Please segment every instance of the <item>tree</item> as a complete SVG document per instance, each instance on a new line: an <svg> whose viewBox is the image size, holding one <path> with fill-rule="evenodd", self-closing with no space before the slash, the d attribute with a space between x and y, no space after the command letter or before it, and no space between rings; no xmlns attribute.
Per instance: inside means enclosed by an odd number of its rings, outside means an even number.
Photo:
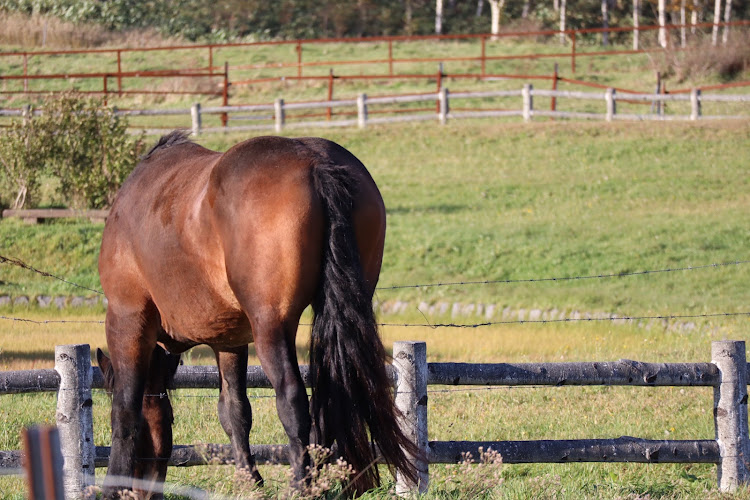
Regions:
<svg viewBox="0 0 750 500"><path fill-rule="evenodd" d="M560 24L559 22L560 40L561 44L564 44L566 39L565 31L566 29L566 12L567 0L559 0L559 14Z"/></svg>
<svg viewBox="0 0 750 500"><path fill-rule="evenodd" d="M680 32L681 46L682 48L686 47L686 0L680 0L680 26L681 24Z"/></svg>
<svg viewBox="0 0 750 500"><path fill-rule="evenodd" d="M500 29L499 30L501 14L505 4L505 0L488 0L491 10L491 34L496 36L492 38L495 39L497 34L498 36Z"/></svg>
<svg viewBox="0 0 750 500"><path fill-rule="evenodd" d="M698 24L699 16L699 12L702 19L702 4L699 5L699 0L693 0L693 6L691 14L691 33L694 35L696 32L696 25Z"/></svg>
<svg viewBox="0 0 750 500"><path fill-rule="evenodd" d="M721 0L715 0L714 15L713 19L712 36L712 45L717 45L719 25L720 20L721 12Z"/></svg>
<svg viewBox="0 0 750 500"><path fill-rule="evenodd" d="M666 24L666 0L658 0L658 22L659 26L658 35L658 41L662 48L667 48L667 34L665 26Z"/></svg>
<svg viewBox="0 0 750 500"><path fill-rule="evenodd" d="M439 35L442 34L443 16L444 8L443 0L436 0L435 28L435 34Z"/></svg>
<svg viewBox="0 0 750 500"><path fill-rule="evenodd" d="M640 0L633 0L633 28L634 26L633 35L633 50L639 50L640 29L638 29L640 24Z"/></svg>
<svg viewBox="0 0 750 500"><path fill-rule="evenodd" d="M727 44L728 40L730 26L727 24L730 22L732 6L732 0L726 0L725 6L724 17L724 22L726 23L724 27L722 39L723 44Z"/></svg>
<svg viewBox="0 0 750 500"><path fill-rule="evenodd" d="M602 26L605 31L602 32L602 45L607 46L609 43L609 33L607 30L609 27L609 0L601 0L602 24Z"/></svg>

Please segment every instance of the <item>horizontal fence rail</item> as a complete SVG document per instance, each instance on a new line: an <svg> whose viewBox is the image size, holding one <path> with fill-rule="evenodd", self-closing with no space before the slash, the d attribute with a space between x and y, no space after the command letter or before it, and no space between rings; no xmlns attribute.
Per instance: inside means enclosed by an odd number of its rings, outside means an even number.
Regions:
<svg viewBox="0 0 750 500"><path fill-rule="evenodd" d="M182 115L191 117L190 127L194 135L210 132L265 130L281 131L285 128L336 127L356 126L362 128L375 124L433 120L445 125L450 119L474 118L521 117L525 122L537 117L570 119L621 120L690 120L726 118L750 119L750 114L704 115L703 103L713 102L732 103L750 103L750 94L708 94L697 88L687 93L647 93L619 92L612 88L594 92L536 89L530 84L525 84L521 89L512 90L451 93L445 86L439 92L412 95L373 97L361 94L355 99L317 101L311 102L287 102L279 98L272 104L203 107L198 102L189 109L116 110L117 114L124 116L167 116ZM203 127L203 115L216 114L221 115L223 123L228 123L230 113L260 112L265 114L240 118L263 122L250 125ZM330 111L335 108L351 108L351 112L343 113L354 118L309 121L304 118L308 115L292 116L288 112L324 109ZM505 99L506 109L450 110L457 100ZM372 117L373 106L422 102L434 103L433 111L414 109L386 110L382 112L392 114L398 112L398 116ZM14 216L30 219L73 216L77 213L71 210L60 212L51 209L37 212L4 210L3 217ZM580 101L598 101L603 104L600 112L565 111L557 109L561 99ZM652 104L653 113L618 113L618 102ZM665 114L664 103L683 102L689 104L689 114ZM534 98L550 98L553 104L550 110L535 107ZM0 110L5 116L27 116L28 110L7 110ZM106 218L105 212L87 212L86 216L95 219ZM171 129L145 129L146 133L153 134L163 133ZM44 112L36 109L37 114ZM509 103L507 99L516 100Z"/></svg>
<svg viewBox="0 0 750 500"><path fill-rule="evenodd" d="M721 491L733 491L750 480L750 474L743 459L749 449L747 405L748 364L743 341L712 342L712 363L646 363L635 361L552 363L427 363L425 342L395 342L393 353L393 364L389 372L394 384L396 403L403 415L402 430L422 449L423 457L412 457L420 476L416 484L397 473L397 492L427 491L429 483L429 464L463 462L470 453L475 460L484 449L498 452L506 464L529 463L619 462L648 463L713 463L718 465L718 484ZM653 440L626 436L608 439L497 441L430 441L427 432L428 385L453 386L573 386L701 386L714 388L715 440ZM90 347L86 345L57 346L55 369L0 372L0 394L58 391L57 424L60 431L67 495L72 498L93 482L93 468L107 466L110 450L108 446L94 446L90 390L104 387L101 371L90 364ZM178 445L174 447L170 462L171 466L196 466L211 463L233 463L231 446L224 444ZM216 366L181 366L175 377L176 388L219 388L219 375ZM287 464L286 445L255 445L251 448L259 463ZM0 474L17 473L22 462L21 451L0 451ZM259 366L250 366L247 372L248 387L269 388L270 383ZM302 366L303 379L309 385L309 369Z"/></svg>
<svg viewBox="0 0 750 500"><path fill-rule="evenodd" d="M180 45L156 47L26 51L0 52L0 58L20 59L20 71L0 75L0 79L23 82L23 90L1 90L0 94L40 94L45 90L30 90L28 82L43 80L94 79L102 81L102 89L88 93L103 95L162 94L222 94L231 85L240 86L280 79L329 78L325 76L303 75L305 68L353 66L356 74L362 66L383 66L387 76L400 76L395 68L400 65L418 63L457 62L474 63L479 69L466 77L486 76L488 63L495 61L549 58L569 58L571 70L575 73L577 58L607 55L625 55L653 51L638 42L639 34L657 31L665 33L679 32L678 37L689 28L692 32L696 30L742 28L750 27L750 21L740 20L728 22L657 26L635 26L596 28L472 34L405 36L389 36L358 38L341 38L191 45ZM230 82L220 66L215 64L216 53L223 49L256 48L266 46L293 46L294 54L290 60L230 66L233 71L273 69L291 71L276 78L260 78ZM193 68L161 69L133 68L125 70L124 55L135 53L152 53L166 51L197 51L205 53L204 66ZM88 73L64 74L35 74L28 68L31 58L87 55L92 54L112 57L102 68ZM447 57L394 57L394 45L422 41L474 41L480 41L478 53ZM374 59L322 60L309 61L304 57L305 48L329 43L360 44L384 44L388 50L382 56ZM144 78L196 78L202 81L224 76L223 89L206 91L157 91L150 89L125 90L122 80ZM499 40L541 37L559 37L563 43L569 45L569 50L544 53L503 54L495 55L488 53L488 45ZM633 37L633 50L614 49L600 50L581 49L577 41L587 36L601 36L618 33L630 33ZM670 41L669 46L674 49L684 49L684 41L678 44ZM108 83L110 79L115 80L116 88L112 89ZM371 79L372 75L348 75ZM224 72L231 68L225 63Z"/></svg>

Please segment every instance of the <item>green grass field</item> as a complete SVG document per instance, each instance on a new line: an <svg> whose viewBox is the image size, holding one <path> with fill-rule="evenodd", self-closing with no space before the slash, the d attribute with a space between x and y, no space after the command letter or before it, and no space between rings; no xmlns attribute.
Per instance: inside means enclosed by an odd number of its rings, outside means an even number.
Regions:
<svg viewBox="0 0 750 500"><path fill-rule="evenodd" d="M468 121L441 127L431 124L328 131L324 134L350 149L369 167L384 196L389 223L381 287L473 280L515 280L596 275L679 268L749 260L747 159L750 155L748 122L627 124L545 123L515 125L485 121ZM711 390L670 388L561 387L433 392L429 399L430 439L451 440L602 438L626 435L656 439L713 439ZM410 308L397 318L381 317L384 322L434 323L452 319L418 312L418 302L483 303L515 308L563 309L631 315L682 315L747 312L750 263L709 268L603 279L378 290L378 301L408 300ZM710 341L722 339L749 340L747 317L694 319L698 327L686 331L603 322L536 325L516 324L467 329L383 326L384 344L390 348L394 340L426 340L429 361L606 361L624 358L655 362L710 361ZM702 465L544 464L502 466L503 484L485 492L485 498L727 498L717 493L715 467ZM0 253L97 290L96 260L102 226L76 220L31 226L6 219L0 222ZM0 319L0 370L52 367L54 344L88 343L94 347L106 345L101 323L32 324ZM216 417L216 391L183 390L175 393L175 442L227 442ZM54 394L3 396L0 411L0 449L17 449L23 425L54 420ZM12 295L91 294L6 264L0 267L1 291ZM231 468L215 466L172 470L168 480L226 494L242 491L231 479ZM255 426L251 438L254 443L283 442L284 438L271 398L254 398ZM431 498L466 498L477 478L465 476L461 485L448 467L433 466ZM17 305L1 310L5 317L101 321L103 310L55 311ZM95 443L105 445L109 439L107 396L95 392ZM247 136L231 134L200 137L200 143L222 151ZM2 498L24 498L21 479L0 477ZM273 494L285 485L283 468L268 467ZM188 355L188 363L211 363L209 351L198 348ZM473 317L452 320L473 323ZM304 332L298 342L304 351ZM744 490L736 498L750 498Z"/></svg>
<svg viewBox="0 0 750 500"><path fill-rule="evenodd" d="M744 311L750 266L742 265L607 279L392 289L386 287L440 282L538 279L626 273L745 261L749 239L745 215L750 203L745 163L750 154L747 121L691 124L615 124L559 123L509 125L485 120L438 125L405 125L368 129L327 131L326 136L346 146L367 165L383 193L388 213L388 235L378 300L481 302L513 307L561 308L629 314L696 314ZM102 225L72 221L31 226L9 219L0 223L0 247L6 255L93 289L99 289L96 262ZM2 290L11 294L92 294L5 264ZM202 137L199 142L222 151L247 136L235 134Z"/></svg>

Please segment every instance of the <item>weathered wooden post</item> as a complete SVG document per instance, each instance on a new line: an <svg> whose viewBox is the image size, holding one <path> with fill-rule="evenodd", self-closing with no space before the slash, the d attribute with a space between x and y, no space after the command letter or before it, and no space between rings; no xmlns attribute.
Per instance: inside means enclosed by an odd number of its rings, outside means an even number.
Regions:
<svg viewBox="0 0 750 500"><path fill-rule="evenodd" d="M718 367L720 374L720 384L714 388L714 412L716 435L721 458L718 470L718 484L721 492L734 492L740 485L747 484L750 479L750 472L746 461L750 459L750 440L748 436L747 381L747 367L745 345L745 341L712 341L712 363Z"/></svg>
<svg viewBox="0 0 750 500"><path fill-rule="evenodd" d="M202 126L201 107L201 103L195 103L191 108L192 132L193 135L196 136L200 135Z"/></svg>
<svg viewBox="0 0 750 500"><path fill-rule="evenodd" d="M396 494L401 495L408 495L416 492L425 493L429 485L428 462L427 402L427 379L426 342L400 341L394 343L393 356L393 365L397 373L397 378L395 394L395 404L402 414L401 427L404 432L417 446L423 456L411 457L418 471L419 478L416 485L397 471L396 482Z"/></svg>
<svg viewBox="0 0 750 500"><path fill-rule="evenodd" d="M94 483L95 461L95 447L93 437L92 394L91 396L92 374L89 344L55 346L55 369L61 378L57 398L56 419L64 463L63 467L65 498L70 499L81 498L85 488Z"/></svg>
<svg viewBox="0 0 750 500"><path fill-rule="evenodd" d="M50 426L46 427L31 427L23 430L24 447L26 457L24 463L27 479L29 500L64 500L63 475L63 460L60 447L59 432L57 428Z"/></svg>
<svg viewBox="0 0 750 500"><path fill-rule="evenodd" d="M606 121L610 122L613 121L613 118L616 112L615 88L607 88L605 93L606 111Z"/></svg>
<svg viewBox="0 0 750 500"><path fill-rule="evenodd" d="M533 89L533 85L529 84L524 84L522 89L523 109L523 117L524 121L530 121L532 116L533 108L533 97L532 93Z"/></svg>
<svg viewBox="0 0 750 500"><path fill-rule="evenodd" d="M449 93L448 88L444 87L440 89L438 97L439 97L439 110L438 117L440 125L444 125L447 123L449 110Z"/></svg>
<svg viewBox="0 0 750 500"><path fill-rule="evenodd" d="M367 102L367 98L366 94L362 93L357 96L357 117L358 127L361 129L367 128L366 127L368 115Z"/></svg>
<svg viewBox="0 0 750 500"><path fill-rule="evenodd" d="M701 91L699 88L691 89L690 97L691 107L691 111L690 120L697 120L701 117L702 113L701 98Z"/></svg>
<svg viewBox="0 0 750 500"><path fill-rule="evenodd" d="M275 121L275 130L278 134L283 130L285 119L284 100L281 98L279 98L274 101Z"/></svg>
<svg viewBox="0 0 750 500"><path fill-rule="evenodd" d="M229 104L229 87L228 66L228 62L225 62L224 69L223 79L222 100L222 105L226 108ZM221 115L221 119L222 127L227 127L228 123L228 115L225 111Z"/></svg>

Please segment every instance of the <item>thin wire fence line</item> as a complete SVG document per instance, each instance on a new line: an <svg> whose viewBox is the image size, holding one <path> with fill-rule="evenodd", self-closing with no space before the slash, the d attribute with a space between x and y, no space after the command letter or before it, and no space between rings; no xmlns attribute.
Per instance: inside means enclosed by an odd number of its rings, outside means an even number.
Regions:
<svg viewBox="0 0 750 500"><path fill-rule="evenodd" d="M475 328L500 325L527 324L565 323L584 322L658 320L693 319L727 317L750 316L750 312L725 312L721 313L653 315L641 316L619 316L572 318L525 320L514 320L492 321L466 324L456 323L378 323L378 326L389 327L424 327L433 329L442 328ZM59 323L86 323L103 324L104 320L36 320L5 316L0 316L0 320L7 320L41 325ZM300 323L299 326L310 326L310 323Z"/></svg>
<svg viewBox="0 0 750 500"><path fill-rule="evenodd" d="M741 265L750 263L750 260L737 260L726 262L695 266L688 266L676 268L669 268L616 273L608 273L577 276L513 279L445 282L419 284L397 285L375 288L379 291L395 290L399 289L478 285L493 284L505 284L551 282L559 282L579 280L620 278L663 273L703 270L712 268L716 269L721 267ZM39 270L18 259L0 255L0 264L7 264L26 269L46 277L52 278L73 286L99 294L104 295L102 291L93 289L76 283L48 272Z"/></svg>
<svg viewBox="0 0 750 500"><path fill-rule="evenodd" d="M22 322L39 325L72 323L73 324L103 324L106 322L103 320L35 320L27 318L12 317L8 316L0 315L0 320L6 320L18 322Z"/></svg>
<svg viewBox="0 0 750 500"><path fill-rule="evenodd" d="M725 317L750 316L750 312L733 312L731 313L723 313L672 315L628 316L592 317L580 318L543 319L535 320L514 320L474 323L475 324L437 323L433 324L429 323L414 324L416 323L380 323L379 326L398 327L423 327L435 329L440 328L476 328L488 326L519 324L573 323L574 322L617 321L658 320L691 319Z"/></svg>
<svg viewBox="0 0 750 500"><path fill-rule="evenodd" d="M750 260L739 261L734 261L697 266L689 266L677 268L670 268L617 273L561 277L532 278L524 279L485 280L469 281L443 282L422 284L404 285L397 285L381 287L377 287L376 290L381 291L414 288L420 288L475 285L496 284L532 283L545 282L556 282L580 280L616 278L638 276L653 274L674 272L699 270L729 266L748 264Z"/></svg>
<svg viewBox="0 0 750 500"><path fill-rule="evenodd" d="M90 291L98 294L103 295L102 291L90 288L76 283L45 271L40 270L18 259L0 255L0 264L7 264L22 268L33 272L45 277L52 278L75 287Z"/></svg>

